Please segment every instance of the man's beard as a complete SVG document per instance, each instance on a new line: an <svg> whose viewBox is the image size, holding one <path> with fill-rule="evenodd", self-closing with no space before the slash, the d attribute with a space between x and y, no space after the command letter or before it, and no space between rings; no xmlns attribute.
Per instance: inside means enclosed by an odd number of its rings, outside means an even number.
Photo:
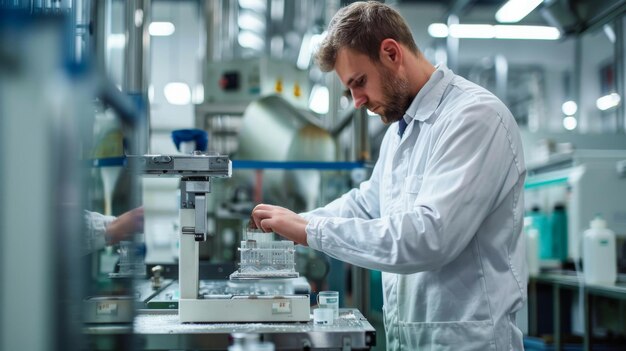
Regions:
<svg viewBox="0 0 626 351"><path fill-rule="evenodd" d="M386 125L400 120L404 115L414 97L410 92L409 83L406 78L397 76L396 74L386 67L383 66L378 69L382 80L383 98L380 114L382 120Z"/></svg>

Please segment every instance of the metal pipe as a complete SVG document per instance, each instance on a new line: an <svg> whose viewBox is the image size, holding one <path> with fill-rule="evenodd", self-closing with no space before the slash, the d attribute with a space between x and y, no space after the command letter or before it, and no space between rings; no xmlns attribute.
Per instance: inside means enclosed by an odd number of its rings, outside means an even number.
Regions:
<svg viewBox="0 0 626 351"><path fill-rule="evenodd" d="M623 20L621 17L614 20L614 30L616 39L614 43L615 59L614 66L615 64L615 78L616 90L623 100L626 95L626 86L624 80L626 77L625 71L626 67L626 63L624 57L624 29ZM625 133L626 106L623 102L617 105L616 118L616 133Z"/></svg>
<svg viewBox="0 0 626 351"><path fill-rule="evenodd" d="M96 71L102 76L106 76L106 69L108 61L107 38L110 32L111 4L110 0L102 0L100 1L96 1L94 8L93 20L94 26L94 47Z"/></svg>
<svg viewBox="0 0 626 351"><path fill-rule="evenodd" d="M138 93L147 92L147 86L149 67L148 61L150 45L150 37L148 31L148 27L150 22L151 0L128 0L126 3L125 19L126 23L126 35L127 43L125 55L125 64L123 90L130 93Z"/></svg>
<svg viewBox="0 0 626 351"><path fill-rule="evenodd" d="M353 306L357 308L368 319L370 315L370 274L368 269L363 268L355 266L352 266L352 298Z"/></svg>
<svg viewBox="0 0 626 351"><path fill-rule="evenodd" d="M508 61L504 55L499 54L494 57L495 80L496 88L496 94L506 105L507 101L507 96L508 74Z"/></svg>
<svg viewBox="0 0 626 351"><path fill-rule="evenodd" d="M126 32L127 44L125 54L125 61L123 85L123 91L135 99L136 104L141 115L140 121L135 126L133 133L133 154L144 154L148 153L149 137L149 105L147 94L149 71L150 66L149 61L150 39L148 28L151 21L150 15L151 11L151 0L127 0L125 10Z"/></svg>
<svg viewBox="0 0 626 351"><path fill-rule="evenodd" d="M459 39L451 36L446 37L447 51L446 49L447 56L447 60L446 64L451 70L456 71L458 67L459 47ZM452 14L447 17L447 23L448 27L454 25L459 24L459 19L457 15Z"/></svg>
<svg viewBox="0 0 626 351"><path fill-rule="evenodd" d="M582 37L577 35L574 39L575 48L574 46L574 60L573 89L573 99L579 106L578 110L575 115L577 117L579 126L577 129L580 133L584 133L588 131L588 126L589 124L587 120L583 120L581 110L582 112L581 91L582 87L581 83L582 67Z"/></svg>
<svg viewBox="0 0 626 351"><path fill-rule="evenodd" d="M204 22L205 34L204 32L205 40L205 62L211 62L219 58L219 44L220 18L221 5L219 1L206 1L204 4Z"/></svg>
<svg viewBox="0 0 626 351"><path fill-rule="evenodd" d="M369 161L371 157L368 130L368 118L367 113L364 107L355 111L353 122L353 156L356 161Z"/></svg>

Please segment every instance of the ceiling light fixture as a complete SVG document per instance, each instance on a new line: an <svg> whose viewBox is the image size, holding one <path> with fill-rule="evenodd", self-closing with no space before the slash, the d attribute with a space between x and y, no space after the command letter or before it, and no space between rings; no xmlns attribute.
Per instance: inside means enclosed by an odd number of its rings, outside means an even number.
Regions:
<svg viewBox="0 0 626 351"><path fill-rule="evenodd" d="M567 116L571 116L576 114L577 110L577 106L576 102L575 102L571 100L564 102L562 105L562 112Z"/></svg>
<svg viewBox="0 0 626 351"><path fill-rule="evenodd" d="M297 68L304 70L309 68L310 63L313 53L316 52L320 44L325 37L327 33L323 32L322 34L313 34L307 33L303 38L297 61Z"/></svg>
<svg viewBox="0 0 626 351"><path fill-rule="evenodd" d="M152 36L168 36L172 35L175 31L175 27L173 23L169 22L152 22L149 26L149 34Z"/></svg>
<svg viewBox="0 0 626 351"><path fill-rule="evenodd" d="M245 30L241 30L238 35L238 42L242 47L247 48L253 49L259 51L263 50L265 46L265 42L263 38L256 33Z"/></svg>
<svg viewBox="0 0 626 351"><path fill-rule="evenodd" d="M505 23L514 23L518 22L524 18L538 6L544 1L542 0L509 0L496 12L495 17L498 22Z"/></svg>
<svg viewBox="0 0 626 351"><path fill-rule="evenodd" d="M449 27L442 23L433 23L428 28L428 32L432 37L443 38L449 36L457 38L472 39L505 39L540 40L556 40L560 38L560 33L557 28L548 26L505 25L473 24L454 24Z"/></svg>
<svg viewBox="0 0 626 351"><path fill-rule="evenodd" d="M566 130L574 130L577 126L577 119L573 116L565 116L567 117L563 118L563 125Z"/></svg>
<svg viewBox="0 0 626 351"><path fill-rule="evenodd" d="M265 32L266 28L266 24L264 18L258 14L254 12L246 10L243 10L239 13L237 22L240 29L248 30L259 33Z"/></svg>
<svg viewBox="0 0 626 351"><path fill-rule="evenodd" d="M106 40L108 49L122 49L125 47L126 43L126 39L125 34L121 33L113 33L108 36Z"/></svg>
<svg viewBox="0 0 626 351"><path fill-rule="evenodd" d="M241 8L246 9L252 10L256 12L263 13L265 13L267 6L265 0L238 0L238 3Z"/></svg>
<svg viewBox="0 0 626 351"><path fill-rule="evenodd" d="M186 83L180 82L172 82L165 85L164 90L164 94L169 104L176 105L186 105L190 103L191 99L191 92L189 87Z"/></svg>
<svg viewBox="0 0 626 351"><path fill-rule="evenodd" d="M617 106L620 102L620 96L616 93L612 93L601 97L597 99L596 104L597 108L603 111L604 111Z"/></svg>
<svg viewBox="0 0 626 351"><path fill-rule="evenodd" d="M319 114L327 114L329 111L329 91L327 87L321 85L315 84L312 89L309 101L309 108L313 111Z"/></svg>

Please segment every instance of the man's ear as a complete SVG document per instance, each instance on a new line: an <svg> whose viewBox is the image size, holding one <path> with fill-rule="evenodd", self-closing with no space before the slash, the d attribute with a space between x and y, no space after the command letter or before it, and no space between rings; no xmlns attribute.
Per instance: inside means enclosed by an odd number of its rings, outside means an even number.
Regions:
<svg viewBox="0 0 626 351"><path fill-rule="evenodd" d="M401 63L403 58L403 54L399 43L393 39L388 39L383 40L380 45L380 50L379 57L380 55L380 60L383 64L398 67Z"/></svg>

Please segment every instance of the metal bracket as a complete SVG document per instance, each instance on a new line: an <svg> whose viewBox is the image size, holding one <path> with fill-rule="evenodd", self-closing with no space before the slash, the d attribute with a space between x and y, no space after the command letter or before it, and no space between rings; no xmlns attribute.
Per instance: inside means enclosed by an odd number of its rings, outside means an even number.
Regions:
<svg viewBox="0 0 626 351"><path fill-rule="evenodd" d="M206 239L207 226L206 203L206 195L202 195L196 194L194 198L195 198L195 241L205 241Z"/></svg>

